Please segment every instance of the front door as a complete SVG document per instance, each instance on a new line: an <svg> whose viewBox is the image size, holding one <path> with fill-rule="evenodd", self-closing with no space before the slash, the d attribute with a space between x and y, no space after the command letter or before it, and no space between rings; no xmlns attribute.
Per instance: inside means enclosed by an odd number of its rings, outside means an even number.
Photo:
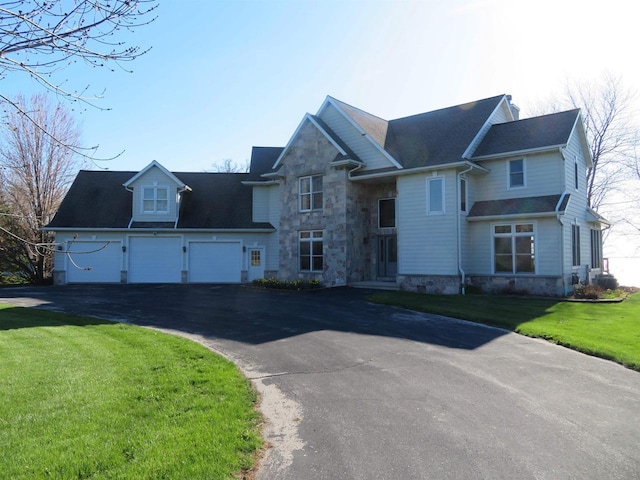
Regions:
<svg viewBox="0 0 640 480"><path fill-rule="evenodd" d="M395 235L378 236L378 250L377 254L378 262L378 270L377 272L378 278L387 279L395 278L397 271L397 236Z"/></svg>
<svg viewBox="0 0 640 480"><path fill-rule="evenodd" d="M264 278L264 248L249 248L248 251L249 255L248 262L248 281L250 282L256 279L260 279Z"/></svg>

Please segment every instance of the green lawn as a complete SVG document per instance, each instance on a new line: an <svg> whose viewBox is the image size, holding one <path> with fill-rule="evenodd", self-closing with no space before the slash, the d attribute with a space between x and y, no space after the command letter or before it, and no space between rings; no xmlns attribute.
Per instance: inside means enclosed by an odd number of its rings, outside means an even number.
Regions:
<svg viewBox="0 0 640 480"><path fill-rule="evenodd" d="M0 304L0 470L2 478L108 479L119 478L193 478L220 479L237 478L241 472L252 468L256 451L261 447L260 419L255 409L256 395L250 385L233 364L200 345L181 338L134 326Z"/></svg>
<svg viewBox="0 0 640 480"><path fill-rule="evenodd" d="M398 306L414 310L438 314L500 327L529 336L543 338L579 351L618 362L632 369L640 370L640 293L631 294L625 301L618 303L582 303L551 299L499 296L463 295L430 295L402 292L385 292L372 295L367 298L374 302Z"/></svg>

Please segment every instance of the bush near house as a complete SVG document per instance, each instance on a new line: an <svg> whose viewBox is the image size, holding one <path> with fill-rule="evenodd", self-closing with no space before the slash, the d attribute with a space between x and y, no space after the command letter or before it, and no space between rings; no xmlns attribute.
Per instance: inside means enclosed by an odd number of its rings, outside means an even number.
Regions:
<svg viewBox="0 0 640 480"><path fill-rule="evenodd" d="M255 409L256 394L234 365L200 345L178 337L143 328L100 320L0 304L0 443L0 477L15 479L48 478L110 478L236 478L253 467L256 451L261 447L260 418Z"/></svg>
<svg viewBox="0 0 640 480"><path fill-rule="evenodd" d="M615 361L627 367L640 371L640 293L631 293L623 302L607 303L590 303L565 301L560 299L504 296L494 295L429 295L405 292L382 292L367 297L370 301L477 322L510 330L528 336L541 338L592 355Z"/></svg>
<svg viewBox="0 0 640 480"><path fill-rule="evenodd" d="M314 279L309 281L303 280L296 280L292 281L280 280L273 278L266 279L256 279L252 281L252 284L257 287L274 289L295 290L306 290L322 288L322 283L318 280Z"/></svg>

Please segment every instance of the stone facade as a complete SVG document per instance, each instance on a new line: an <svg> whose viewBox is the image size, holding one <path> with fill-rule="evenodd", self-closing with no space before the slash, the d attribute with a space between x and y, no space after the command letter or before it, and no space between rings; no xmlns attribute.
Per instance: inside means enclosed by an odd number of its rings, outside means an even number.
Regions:
<svg viewBox="0 0 640 480"><path fill-rule="evenodd" d="M482 293L495 294L511 293L516 294L537 295L546 296L550 295L563 296L568 294L564 290L562 277L558 276L509 276L487 275L469 275L467 279L468 284L479 289Z"/></svg>
<svg viewBox="0 0 640 480"><path fill-rule="evenodd" d="M457 294L461 292L460 276L440 275L397 275L397 282L400 286L401 290L420 293L441 294Z"/></svg>

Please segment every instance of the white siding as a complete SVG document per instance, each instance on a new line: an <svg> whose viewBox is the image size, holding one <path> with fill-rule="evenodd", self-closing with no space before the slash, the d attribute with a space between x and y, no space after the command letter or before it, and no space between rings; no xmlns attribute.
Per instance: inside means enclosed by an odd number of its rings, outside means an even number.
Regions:
<svg viewBox="0 0 640 480"><path fill-rule="evenodd" d="M445 180L445 215L427 215L427 180L430 176L423 174L402 176L397 178L398 204L398 274L403 275L417 274L450 275L457 275L457 238L456 234L457 200L456 173L452 170L438 172L438 176L443 176Z"/></svg>
<svg viewBox="0 0 640 480"><path fill-rule="evenodd" d="M320 117L351 149L366 165L366 169L370 169L387 168L394 165L390 161L339 112L333 105L328 105L321 113Z"/></svg>
<svg viewBox="0 0 640 480"><path fill-rule="evenodd" d="M253 222L269 222L270 218L270 205L271 207L270 196L271 188L268 186L253 186L253 202L252 206L253 214Z"/></svg>
<svg viewBox="0 0 640 480"><path fill-rule="evenodd" d="M540 154L506 158L481 162L484 167L490 170L489 174L478 177L476 195L476 201L541 196L559 194L563 192L565 175L563 158L559 151L554 151ZM525 188L508 189L508 161L524 157L525 163Z"/></svg>
<svg viewBox="0 0 640 480"><path fill-rule="evenodd" d="M169 178L157 167L151 168L140 177L130 186L133 190L132 213L134 221L169 222L175 221L177 216L176 209L177 205L176 201L177 187L174 181ZM169 187L168 200L169 211L165 214L151 213L142 213L142 188L146 186L153 186L155 181L159 187Z"/></svg>

